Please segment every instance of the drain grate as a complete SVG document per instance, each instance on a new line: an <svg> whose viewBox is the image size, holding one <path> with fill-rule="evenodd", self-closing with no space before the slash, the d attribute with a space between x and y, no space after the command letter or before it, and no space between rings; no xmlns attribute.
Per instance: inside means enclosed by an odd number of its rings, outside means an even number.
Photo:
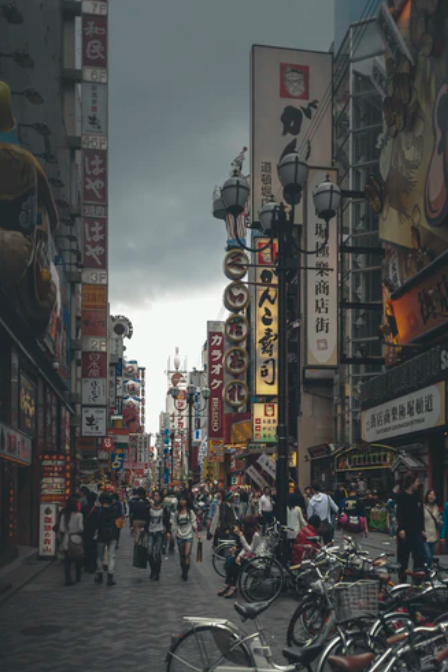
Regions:
<svg viewBox="0 0 448 672"><path fill-rule="evenodd" d="M61 626L48 624L49 625L44 625L32 626L21 630L21 634L28 636L42 637L48 635L52 635L60 632L64 629Z"/></svg>

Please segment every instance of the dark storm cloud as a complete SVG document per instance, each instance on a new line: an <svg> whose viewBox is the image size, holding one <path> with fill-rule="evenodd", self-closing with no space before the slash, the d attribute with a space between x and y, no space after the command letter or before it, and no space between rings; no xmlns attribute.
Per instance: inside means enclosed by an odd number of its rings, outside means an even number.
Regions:
<svg viewBox="0 0 448 672"><path fill-rule="evenodd" d="M307 49L328 49L333 37L333 0L143 0L110 0L110 254L112 299L136 303L182 287L188 293L222 278L222 264L225 226L210 215L213 186L226 180L231 161L249 141L249 59L251 44L259 43Z"/></svg>

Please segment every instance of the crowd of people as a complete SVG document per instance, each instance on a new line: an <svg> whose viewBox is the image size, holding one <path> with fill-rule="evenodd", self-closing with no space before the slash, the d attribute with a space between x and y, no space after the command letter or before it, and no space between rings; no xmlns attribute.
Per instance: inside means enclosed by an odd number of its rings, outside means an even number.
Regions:
<svg viewBox="0 0 448 672"><path fill-rule="evenodd" d="M77 496L70 497L60 516L56 531L64 564L66 585L71 586L82 579L82 569L95 576L95 583L102 584L106 575L108 587L115 585L116 556L121 532L128 518L135 545L144 549L144 556L150 568L149 579L160 581L163 555L168 551L174 552L176 543L181 567L181 580L188 581L194 538L200 539L200 531L206 530L207 538L215 548L223 540L235 542L226 561L226 582L217 595L230 598L235 595L238 576L242 564L262 550L262 536L274 519L276 503L276 491L266 486L262 492L254 488L221 489L204 485L192 489L186 483L182 488L146 491L142 487L127 493L94 492L83 486ZM306 549L318 538L327 544L332 542L337 527L351 536L358 548L369 533L368 512L361 483L357 481L338 487L332 492L323 492L317 482L302 493L298 488L288 496L286 535L292 564L299 564ZM448 504L440 511L435 490L429 490L423 500L417 477L408 473L388 501L391 523L397 539L397 559L400 564L400 579L404 581L411 554L414 568L432 567L434 555L440 551L439 544L446 540L448 525ZM74 567L75 581L71 575Z"/></svg>

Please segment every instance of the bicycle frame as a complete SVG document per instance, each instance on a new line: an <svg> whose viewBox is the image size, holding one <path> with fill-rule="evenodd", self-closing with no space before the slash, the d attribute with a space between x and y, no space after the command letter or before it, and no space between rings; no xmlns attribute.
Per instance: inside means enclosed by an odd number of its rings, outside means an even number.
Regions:
<svg viewBox="0 0 448 672"><path fill-rule="evenodd" d="M193 630L198 626L212 626L220 629L238 638L234 645L226 652L228 654L242 647L247 651L252 659L254 664L249 667L229 667L225 665L225 655L223 655L209 668L211 672L271 672L276 669L279 672L297 672L297 666L293 665L279 666L274 663L270 646L267 644L264 632L259 623L258 619L254 619L254 624L257 631L251 634L246 634L233 623L225 619L212 619L196 617L185 617L184 621L192 626ZM174 654L169 654L181 662L184 662Z"/></svg>

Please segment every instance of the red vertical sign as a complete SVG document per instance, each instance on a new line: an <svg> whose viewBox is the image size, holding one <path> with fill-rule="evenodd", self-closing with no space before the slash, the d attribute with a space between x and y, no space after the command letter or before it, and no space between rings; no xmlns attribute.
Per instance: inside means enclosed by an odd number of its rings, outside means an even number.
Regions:
<svg viewBox="0 0 448 672"><path fill-rule="evenodd" d="M208 374L210 393L209 403L208 434L209 439L224 439L224 403L223 399L224 377L223 357L224 355L224 343L223 322L208 322L207 326L208 336L207 346L208 364Z"/></svg>

